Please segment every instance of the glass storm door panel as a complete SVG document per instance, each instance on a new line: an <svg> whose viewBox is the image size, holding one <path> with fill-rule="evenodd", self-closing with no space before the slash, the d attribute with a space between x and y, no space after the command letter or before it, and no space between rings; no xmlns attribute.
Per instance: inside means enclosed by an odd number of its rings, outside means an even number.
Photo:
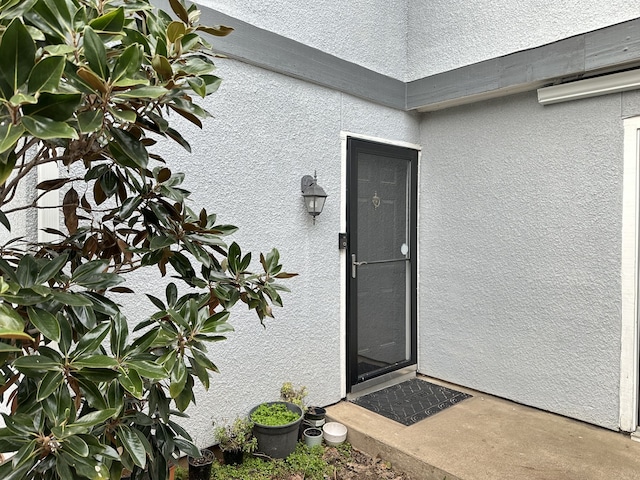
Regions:
<svg viewBox="0 0 640 480"><path fill-rule="evenodd" d="M348 372L350 386L416 363L416 334L415 316L416 300L415 290L416 276L416 218L417 150L350 138L347 145L348 157L348 260L349 267Z"/></svg>

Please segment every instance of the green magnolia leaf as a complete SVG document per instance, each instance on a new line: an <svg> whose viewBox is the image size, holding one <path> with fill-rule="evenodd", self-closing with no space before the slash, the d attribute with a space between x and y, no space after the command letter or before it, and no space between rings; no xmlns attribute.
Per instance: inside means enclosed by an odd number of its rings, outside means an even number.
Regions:
<svg viewBox="0 0 640 480"><path fill-rule="evenodd" d="M119 364L117 360L111 357L104 355L83 355L72 360L71 365L78 369L89 368L98 369L96 368L112 369L119 366Z"/></svg>
<svg viewBox="0 0 640 480"><path fill-rule="evenodd" d="M67 448L76 454L82 457L87 457L89 454L89 447L86 442L79 437L74 435L63 439L62 446L63 450Z"/></svg>
<svg viewBox="0 0 640 480"><path fill-rule="evenodd" d="M191 153L191 149L190 145L182 136L179 132L172 128L168 128L165 133L172 139L183 147L187 152Z"/></svg>
<svg viewBox="0 0 640 480"><path fill-rule="evenodd" d="M68 120L72 117L81 101L82 98L80 94L64 94L60 93L56 94L43 92L39 97L36 105L24 105L23 110L25 115L45 117L49 119L61 122Z"/></svg>
<svg viewBox="0 0 640 480"><path fill-rule="evenodd" d="M138 436L127 426L122 425L118 427L117 438L121 441L122 445L136 465L142 468L145 468L146 462L146 451L144 445Z"/></svg>
<svg viewBox="0 0 640 480"><path fill-rule="evenodd" d="M77 293L63 292L59 291L55 291L51 293L55 300L65 305L83 307L93 306L93 302L81 294Z"/></svg>
<svg viewBox="0 0 640 480"><path fill-rule="evenodd" d="M21 350L20 348L14 347L5 343L1 342L0 343L0 353L16 352L20 352Z"/></svg>
<svg viewBox="0 0 640 480"><path fill-rule="evenodd" d="M90 427L101 424L117 414L118 409L112 408L104 409L88 413L79 418L70 425L77 426L81 426Z"/></svg>
<svg viewBox="0 0 640 480"><path fill-rule="evenodd" d="M158 87L150 86L148 87L142 87L133 89L128 91L118 92L116 96L123 99L137 99L139 98L156 99L160 97L169 93L169 90L163 87Z"/></svg>
<svg viewBox="0 0 640 480"><path fill-rule="evenodd" d="M194 92L204 99L207 94L207 86L202 78L197 77L193 77L188 79L187 81Z"/></svg>
<svg viewBox="0 0 640 480"><path fill-rule="evenodd" d="M113 317L121 313L117 305L111 300L104 296L94 292L85 292L82 294L91 300L93 308L96 312L112 317Z"/></svg>
<svg viewBox="0 0 640 480"><path fill-rule="evenodd" d="M118 33L122 32L125 22L125 13L123 7L120 7L92 20L89 24L93 30L101 32Z"/></svg>
<svg viewBox="0 0 640 480"><path fill-rule="evenodd" d="M73 273L71 278L71 282L90 289L102 290L122 283L125 280L117 274L106 272L107 265L106 262L99 260L95 260L86 263L78 267Z"/></svg>
<svg viewBox="0 0 640 480"><path fill-rule="evenodd" d="M171 237L167 236L154 236L150 242L149 249L153 251L156 250L163 249L167 247L171 246L177 243L175 239Z"/></svg>
<svg viewBox="0 0 640 480"><path fill-rule="evenodd" d="M0 153L0 186L5 184L5 183L10 176L17 162L17 156L14 150L12 149L5 152ZM10 225L8 219L4 213L0 212L0 221L9 231L11 230ZM23 130L21 126L20 129Z"/></svg>
<svg viewBox="0 0 640 480"><path fill-rule="evenodd" d="M179 395L174 399L176 406L180 412L184 412L193 401L194 399L194 394L193 390L194 384L193 377L189 375L187 378L187 382L185 388L183 388Z"/></svg>
<svg viewBox="0 0 640 480"><path fill-rule="evenodd" d="M54 92L58 89L63 70L64 70L65 59L60 56L52 56L43 59L35 65L30 74L28 82L28 92L32 94L38 92Z"/></svg>
<svg viewBox="0 0 640 480"><path fill-rule="evenodd" d="M124 156L135 166L142 168L147 168L149 156L147 151L143 144L135 137L130 133L124 130L113 128L109 131L111 131L115 145ZM111 143L110 148L112 147L113 143Z"/></svg>
<svg viewBox="0 0 640 480"><path fill-rule="evenodd" d="M22 125L15 125L9 122L4 123L0 123L0 154L5 152L15 147L16 142L20 139L25 130Z"/></svg>
<svg viewBox="0 0 640 480"><path fill-rule="evenodd" d="M197 26L196 30L204 32L214 36L223 37L229 35L234 29L230 27L221 25L211 27L203 26Z"/></svg>
<svg viewBox="0 0 640 480"><path fill-rule="evenodd" d="M209 74L214 71L216 67L211 60L206 57L197 56L193 56L186 59L184 63L180 65L179 71L188 75L192 75L196 76L200 75Z"/></svg>
<svg viewBox="0 0 640 480"><path fill-rule="evenodd" d="M31 336L24 332L24 321L20 315L12 308L3 302L0 306L0 338L27 340L33 341L34 340Z"/></svg>
<svg viewBox="0 0 640 480"><path fill-rule="evenodd" d="M96 350L109 332L111 326L110 323L105 322L105 323L100 324L90 331L85 334L80 340L77 345L74 354L76 357L88 352L92 352Z"/></svg>
<svg viewBox="0 0 640 480"><path fill-rule="evenodd" d="M196 363L206 369L215 372L219 372L218 368L204 353L199 350L195 348L191 348L190 350L193 356Z"/></svg>
<svg viewBox="0 0 640 480"><path fill-rule="evenodd" d="M137 119L137 115L135 111L131 110L126 110L115 108L109 107L109 112L113 114L115 117L125 123L135 123Z"/></svg>
<svg viewBox="0 0 640 480"><path fill-rule="evenodd" d="M9 18L15 18L20 16L29 11L34 5L38 0L11 0L3 2L0 8L0 19Z"/></svg>
<svg viewBox="0 0 640 480"><path fill-rule="evenodd" d="M173 77L173 71L170 63L166 57L158 54L153 57L152 62L152 66L155 71L159 74L162 80L167 80Z"/></svg>
<svg viewBox="0 0 640 480"><path fill-rule="evenodd" d="M60 326L56 317L47 311L39 308L28 307L28 311L29 321L49 339L58 342L61 334Z"/></svg>
<svg viewBox="0 0 640 480"><path fill-rule="evenodd" d="M37 103L37 99L31 95L26 95L22 93L18 93L14 95L9 99L9 104L14 107L18 107L22 105L29 104L33 104Z"/></svg>
<svg viewBox="0 0 640 480"><path fill-rule="evenodd" d="M209 95L216 92L221 84L222 80L218 77L214 75L201 75L200 78L202 78L206 85L206 94Z"/></svg>
<svg viewBox="0 0 640 480"><path fill-rule="evenodd" d="M170 394L173 399L178 397L182 391L186 383L188 377L186 367L183 361L178 361L174 366L171 372Z"/></svg>
<svg viewBox="0 0 640 480"><path fill-rule="evenodd" d="M143 382L138 372L134 369L130 369L126 372L122 371L122 372L118 378L120 384L129 392L136 398L141 399L143 395Z"/></svg>
<svg viewBox="0 0 640 480"><path fill-rule="evenodd" d="M118 58L118 59L114 68L111 79L112 83L116 83L124 77L131 77L141 69L141 64L143 59L143 55L140 45L134 44L127 47Z"/></svg>
<svg viewBox="0 0 640 480"><path fill-rule="evenodd" d="M13 361L13 365L16 369L28 376L34 376L39 378L41 374L52 371L56 371L61 372L63 367L59 362L42 355L29 355L20 357Z"/></svg>
<svg viewBox="0 0 640 480"><path fill-rule="evenodd" d="M135 369L142 377L148 378L154 380L160 380L168 377L168 373L162 366L148 361L142 360L129 360L124 364L131 369Z"/></svg>
<svg viewBox="0 0 640 480"><path fill-rule="evenodd" d="M76 131L66 123L52 120L49 118L38 116L24 116L22 119L22 124L30 134L37 138L48 140L61 138L65 138L77 140L79 137Z"/></svg>
<svg viewBox="0 0 640 480"><path fill-rule="evenodd" d="M132 77L128 77L120 78L117 82L113 82L113 86L123 88L138 86L146 86L150 84L148 79L136 74Z"/></svg>
<svg viewBox="0 0 640 480"><path fill-rule="evenodd" d="M68 254L64 254L52 259L46 261L41 268L38 273L36 278L35 283L40 284L44 283L48 281L54 277L62 268L66 263L68 258Z"/></svg>
<svg viewBox="0 0 640 480"><path fill-rule="evenodd" d="M175 42L179 39L186 34L186 28L185 24L181 21L172 21L168 26L166 32L167 38L171 43Z"/></svg>
<svg viewBox="0 0 640 480"><path fill-rule="evenodd" d="M32 288L21 288L17 293L11 294L8 292L3 295L5 301L23 306L27 306L34 305L41 303L47 300L46 295L47 294L43 295ZM35 288L39 286L34 286Z"/></svg>
<svg viewBox="0 0 640 480"><path fill-rule="evenodd" d="M65 44L61 44L57 45L48 45L43 48L43 50L53 56L63 56L75 52L75 48L73 46Z"/></svg>
<svg viewBox="0 0 640 480"><path fill-rule="evenodd" d="M70 465L67 461L64 455L60 455L57 459L55 465L55 469L57 474L59 478L73 478L73 474L71 470Z"/></svg>
<svg viewBox="0 0 640 480"><path fill-rule="evenodd" d="M11 96L16 93L20 87L26 82L35 63L35 56L36 48L35 43L24 25L19 18L14 18L4 32L0 44L0 75L6 82L12 90L11 92L5 92Z"/></svg>
<svg viewBox="0 0 640 480"><path fill-rule="evenodd" d="M39 270L39 266L35 259L32 255L24 255L20 261L16 270L16 275L18 279L19 283L21 287L29 287L33 286L36 282L37 276Z"/></svg>
<svg viewBox="0 0 640 480"><path fill-rule="evenodd" d="M104 119L104 115L102 110L97 109L84 112L78 114L78 125L81 133L92 133L102 128Z"/></svg>
<svg viewBox="0 0 640 480"><path fill-rule="evenodd" d="M101 93L107 93L107 89L106 80L101 79L98 75L91 70L83 67L79 67L75 73L71 73L66 68L66 76L75 81L75 86L80 89L84 88L86 90L91 91L91 89Z"/></svg>
<svg viewBox="0 0 640 480"><path fill-rule="evenodd" d="M84 54L90 69L102 79L106 81L109 77L109 71L107 65L107 58L105 46L103 42L93 29L89 26L87 26L84 31Z"/></svg>
<svg viewBox="0 0 640 480"><path fill-rule="evenodd" d="M111 319L112 325L110 337L110 344L113 355L119 358L121 357L129 340L129 336L128 325L126 319L123 315L118 315Z"/></svg>
<svg viewBox="0 0 640 480"><path fill-rule="evenodd" d="M48 397L61 385L64 380L64 377L62 371L54 370L46 373L39 385L36 399L39 403Z"/></svg>
<svg viewBox="0 0 640 480"><path fill-rule="evenodd" d="M187 11L184 5L178 0L170 0L170 5L175 14L186 24L190 23L189 22L189 16Z"/></svg>

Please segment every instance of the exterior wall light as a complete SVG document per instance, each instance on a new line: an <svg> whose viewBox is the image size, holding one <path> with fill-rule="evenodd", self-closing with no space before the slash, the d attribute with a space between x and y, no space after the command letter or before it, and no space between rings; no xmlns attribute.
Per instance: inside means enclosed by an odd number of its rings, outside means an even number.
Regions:
<svg viewBox="0 0 640 480"><path fill-rule="evenodd" d="M316 174L314 171L314 176L306 175L302 177L301 184L301 188L302 194L307 211L313 218L313 222L315 225L315 218L322 212L327 195L323 188L318 185L316 179Z"/></svg>

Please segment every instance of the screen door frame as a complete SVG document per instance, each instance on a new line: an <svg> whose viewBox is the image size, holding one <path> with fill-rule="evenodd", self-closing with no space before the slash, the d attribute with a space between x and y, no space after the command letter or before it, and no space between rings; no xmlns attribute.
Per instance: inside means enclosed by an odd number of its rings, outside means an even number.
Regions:
<svg viewBox="0 0 640 480"><path fill-rule="evenodd" d="M346 213L347 253L346 259L347 297L347 342L346 368L347 392L351 393L354 386L368 383L372 380L416 365L417 361L417 230L418 149L349 136L347 138L346 193L347 204ZM358 277L352 275L352 256L357 254L356 250L357 238L358 173L357 158L361 153L376 155L406 161L408 166L407 197L406 207L407 209L409 250L408 255L409 272L406 287L407 301L406 305L409 327L406 332L409 351L408 359L379 369L364 376L358 374Z"/></svg>

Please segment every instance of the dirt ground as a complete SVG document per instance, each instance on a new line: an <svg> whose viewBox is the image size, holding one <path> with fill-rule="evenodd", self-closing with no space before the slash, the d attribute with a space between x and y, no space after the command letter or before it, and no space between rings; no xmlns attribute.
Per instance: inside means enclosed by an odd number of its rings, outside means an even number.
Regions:
<svg viewBox="0 0 640 480"><path fill-rule="evenodd" d="M327 462L338 467L334 480L413 480L408 475L394 471L391 465L379 458L374 458L354 448L353 447L350 459L344 459L338 450L330 447L326 449L324 457Z"/></svg>

